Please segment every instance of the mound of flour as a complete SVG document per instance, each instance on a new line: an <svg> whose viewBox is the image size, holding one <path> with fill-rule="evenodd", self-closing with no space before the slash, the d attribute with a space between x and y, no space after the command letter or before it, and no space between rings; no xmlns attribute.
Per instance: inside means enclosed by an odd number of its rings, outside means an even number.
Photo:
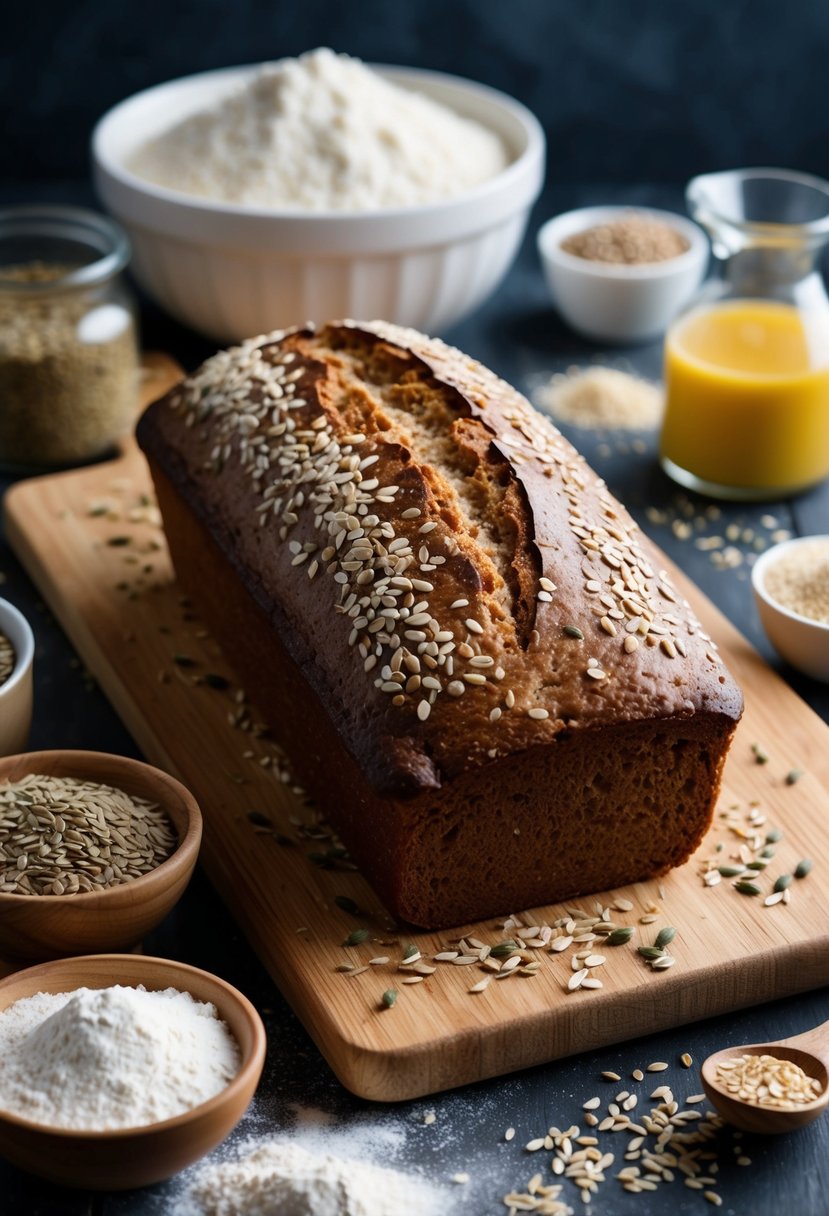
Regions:
<svg viewBox="0 0 829 1216"><path fill-rule="evenodd" d="M299 57L265 65L246 85L219 98L213 106L191 115L145 144L127 166L141 178L186 194L260 208L351 211L413 206L451 197L499 173L507 163L506 151L498 135L424 96L392 84L354 58L322 48Z"/></svg>
<svg viewBox="0 0 829 1216"><path fill-rule="evenodd" d="M446 1198L439 1189L415 1177L364 1162L337 1157L325 1152L312 1152L290 1140L266 1140L237 1159L202 1168L185 1198L176 1205L175 1216L280 1216L398 1216L408 1211L421 1216L437 1216L447 1211Z"/></svg>
<svg viewBox="0 0 829 1216"><path fill-rule="evenodd" d="M49 1126L100 1131L141 1126L177 1116L220 1092L239 1070L239 1051L235 1040L212 1004L196 1001L189 993L170 988L159 992L119 985L97 990L82 988L62 994L40 993L17 1001L0 1014L0 1109Z"/></svg>

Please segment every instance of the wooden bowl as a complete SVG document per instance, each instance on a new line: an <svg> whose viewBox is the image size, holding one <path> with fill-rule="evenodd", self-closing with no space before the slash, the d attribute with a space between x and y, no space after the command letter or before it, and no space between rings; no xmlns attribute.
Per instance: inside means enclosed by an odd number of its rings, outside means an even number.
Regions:
<svg viewBox="0 0 829 1216"><path fill-rule="evenodd" d="M188 992L197 1000L213 1003L238 1042L242 1066L232 1081L216 1096L175 1118L137 1128L98 1132L52 1128L0 1111L0 1154L21 1168L62 1185L104 1190L130 1189L162 1181L197 1160L226 1138L242 1118L255 1092L264 1064L266 1036L260 1016L244 995L223 980L204 971L166 959L128 955L107 954L64 959L38 965L0 981L0 1012L21 999L40 992L61 993L81 987L102 988L120 984L159 990L171 987Z"/></svg>
<svg viewBox="0 0 829 1216"><path fill-rule="evenodd" d="M178 836L178 846L171 856L152 871L129 882L100 891L61 896L0 893L0 959L31 962L82 953L129 950L165 917L180 898L193 872L201 841L201 815L195 799L181 783L159 770L134 759L89 751L56 750L26 753L0 759L0 785L32 773L89 779L159 803L168 815Z"/></svg>

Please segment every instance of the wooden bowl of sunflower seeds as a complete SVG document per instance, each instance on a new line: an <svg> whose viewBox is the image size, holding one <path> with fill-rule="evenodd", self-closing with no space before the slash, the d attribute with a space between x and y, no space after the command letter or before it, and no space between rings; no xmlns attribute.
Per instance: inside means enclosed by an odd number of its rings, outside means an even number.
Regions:
<svg viewBox="0 0 829 1216"><path fill-rule="evenodd" d="M201 842L202 822L197 802L182 784L162 771L131 758L88 751L56 750L25 753L0 759L0 959L38 961L78 954L123 951L133 947L166 916L181 896L193 872Z"/></svg>

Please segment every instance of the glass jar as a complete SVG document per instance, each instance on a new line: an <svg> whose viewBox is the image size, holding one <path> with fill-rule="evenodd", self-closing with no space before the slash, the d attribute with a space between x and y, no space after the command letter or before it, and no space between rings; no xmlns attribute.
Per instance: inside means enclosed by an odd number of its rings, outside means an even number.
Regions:
<svg viewBox="0 0 829 1216"><path fill-rule="evenodd" d="M819 269L819 257L829 238L829 182L779 169L725 171L697 177L688 185L687 200L691 215L708 230L719 271L671 326L665 340L665 412L661 440L661 461L666 472L681 485L706 494L729 499L758 500L798 494L829 476L829 303Z"/></svg>
<svg viewBox="0 0 829 1216"><path fill-rule="evenodd" d="M80 208L35 206L0 210L0 465L18 471L35 471L80 463L104 455L133 422L137 406L138 351L134 304L121 275L131 255L128 240L117 226L101 215Z"/></svg>

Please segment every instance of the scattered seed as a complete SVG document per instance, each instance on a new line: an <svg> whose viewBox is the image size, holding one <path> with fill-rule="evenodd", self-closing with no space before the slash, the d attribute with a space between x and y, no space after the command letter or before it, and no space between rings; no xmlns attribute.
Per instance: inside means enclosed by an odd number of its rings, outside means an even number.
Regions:
<svg viewBox="0 0 829 1216"><path fill-rule="evenodd" d="M341 895L336 895L333 901L337 907L350 914L355 916L360 914L360 909L353 899L347 896Z"/></svg>
<svg viewBox="0 0 829 1216"><path fill-rule="evenodd" d="M398 995L397 989L387 989L382 995L381 999L382 1005L386 1008L391 1008L396 1002Z"/></svg>
<svg viewBox="0 0 829 1216"><path fill-rule="evenodd" d="M626 926L615 929L605 937L605 943L610 946L619 946L628 943L631 939L634 931L632 926Z"/></svg>
<svg viewBox="0 0 829 1216"><path fill-rule="evenodd" d="M768 763L769 757L766 751L760 744L755 742L750 746L755 758L756 763L763 765Z"/></svg>
<svg viewBox="0 0 829 1216"><path fill-rule="evenodd" d="M794 871L794 877L798 879L805 877L809 874L813 867L813 861L808 858L804 858L799 862Z"/></svg>
<svg viewBox="0 0 829 1216"><path fill-rule="evenodd" d="M787 774L785 778L786 784L793 785L797 783L804 774L804 771L800 769L792 769Z"/></svg>
<svg viewBox="0 0 829 1216"><path fill-rule="evenodd" d="M690 1068L693 1063L693 1059L691 1055L687 1052L680 1055L680 1060L684 1068Z"/></svg>
<svg viewBox="0 0 829 1216"><path fill-rule="evenodd" d="M612 1071L604 1071L600 1074L603 1080L618 1082L621 1078L619 1074Z"/></svg>
<svg viewBox="0 0 829 1216"><path fill-rule="evenodd" d="M781 874L775 881L773 888L775 893L784 891L792 883L792 876L789 874Z"/></svg>
<svg viewBox="0 0 829 1216"><path fill-rule="evenodd" d="M584 636L583 632L576 626L569 624L563 626L563 633L572 638L579 640L583 640Z"/></svg>
<svg viewBox="0 0 829 1216"><path fill-rule="evenodd" d="M669 1067L668 1063L660 1061L656 1061L648 1064L646 1071L652 1073L666 1071Z"/></svg>
<svg viewBox="0 0 829 1216"><path fill-rule="evenodd" d="M657 949L662 949L673 941L676 935L676 929L671 926L666 926L658 933L654 944Z"/></svg>
<svg viewBox="0 0 829 1216"><path fill-rule="evenodd" d="M349 947L358 945L367 940L370 936L371 930L364 928L360 928L350 932L345 940L341 943L343 947Z"/></svg>
<svg viewBox="0 0 829 1216"><path fill-rule="evenodd" d="M744 895L749 896L757 896L761 894L761 889L754 883L747 881L739 881L734 884L735 890Z"/></svg>

